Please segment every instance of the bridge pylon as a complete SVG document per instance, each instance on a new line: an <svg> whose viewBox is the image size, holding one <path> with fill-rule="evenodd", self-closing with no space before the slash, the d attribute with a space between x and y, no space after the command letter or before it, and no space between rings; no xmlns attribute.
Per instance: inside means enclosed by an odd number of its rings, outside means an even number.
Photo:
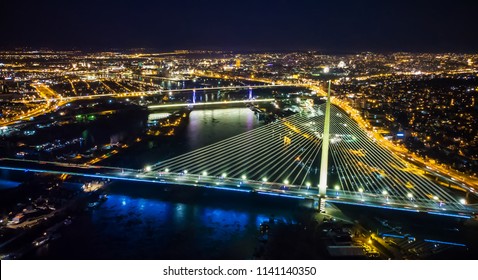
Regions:
<svg viewBox="0 0 478 280"><path fill-rule="evenodd" d="M331 82L329 79L328 85L328 89L326 101L326 107L324 125L324 131L322 139L322 148L320 168L319 192L318 199L318 209L321 213L325 211L325 203L327 186L328 168L329 147L330 137L330 100Z"/></svg>

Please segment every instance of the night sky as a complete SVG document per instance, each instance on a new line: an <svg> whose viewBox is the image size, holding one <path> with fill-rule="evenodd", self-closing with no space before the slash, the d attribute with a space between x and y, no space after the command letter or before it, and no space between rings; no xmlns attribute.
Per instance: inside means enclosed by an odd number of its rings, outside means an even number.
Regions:
<svg viewBox="0 0 478 280"><path fill-rule="evenodd" d="M54 1L30 0L0 0L0 23L1 29L0 48L27 47L46 47L60 49L72 48L89 49L124 48L151 48L156 50L191 49L207 49L245 51L252 50L316 50L330 52L387 51L478 52L478 1L463 0L449 1L444 6L443 1L376 1L344 0L340 1L302 0L222 0L149 1L71 0Z"/></svg>

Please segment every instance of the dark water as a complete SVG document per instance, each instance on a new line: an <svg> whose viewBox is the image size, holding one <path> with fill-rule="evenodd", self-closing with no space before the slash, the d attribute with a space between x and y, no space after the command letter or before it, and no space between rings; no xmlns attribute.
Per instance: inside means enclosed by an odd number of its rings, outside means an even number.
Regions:
<svg viewBox="0 0 478 280"><path fill-rule="evenodd" d="M188 190L177 192L172 195L161 191L155 185L139 184L134 186L118 183L110 187L110 194L108 200L98 208L74 219L72 224L62 230L63 237L48 244L27 257L32 258L63 259L252 259L257 242L259 224L271 218L293 224L300 220L306 210L306 201L286 199L280 200L243 193L227 193L223 191L210 191Z"/></svg>

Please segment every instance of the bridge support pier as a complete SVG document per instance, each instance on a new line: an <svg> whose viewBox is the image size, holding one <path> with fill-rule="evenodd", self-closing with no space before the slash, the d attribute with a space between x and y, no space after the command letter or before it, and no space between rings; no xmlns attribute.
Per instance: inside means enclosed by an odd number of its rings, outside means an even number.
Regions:
<svg viewBox="0 0 478 280"><path fill-rule="evenodd" d="M325 213L326 205L326 197L324 196L319 196L314 199L314 209L318 210L321 213Z"/></svg>

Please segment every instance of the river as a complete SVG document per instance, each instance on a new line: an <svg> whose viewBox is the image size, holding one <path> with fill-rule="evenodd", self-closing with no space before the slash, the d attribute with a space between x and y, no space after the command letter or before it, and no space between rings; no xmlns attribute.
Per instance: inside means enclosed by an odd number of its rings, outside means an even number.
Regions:
<svg viewBox="0 0 478 280"><path fill-rule="evenodd" d="M261 222L272 219L294 224L303 219L310 210L306 202L302 200L286 199L233 192L191 189L172 190L158 185L126 182L115 182L108 186L109 199L96 209L92 209L74 218L72 224L64 229L61 238L42 247L25 257L47 259L252 259L257 245L258 229ZM261 125L251 110L245 108L192 111L186 129L170 141L159 140L154 143L145 143L113 159L109 163L121 166L141 166L159 161L163 158L187 152L255 128Z"/></svg>

